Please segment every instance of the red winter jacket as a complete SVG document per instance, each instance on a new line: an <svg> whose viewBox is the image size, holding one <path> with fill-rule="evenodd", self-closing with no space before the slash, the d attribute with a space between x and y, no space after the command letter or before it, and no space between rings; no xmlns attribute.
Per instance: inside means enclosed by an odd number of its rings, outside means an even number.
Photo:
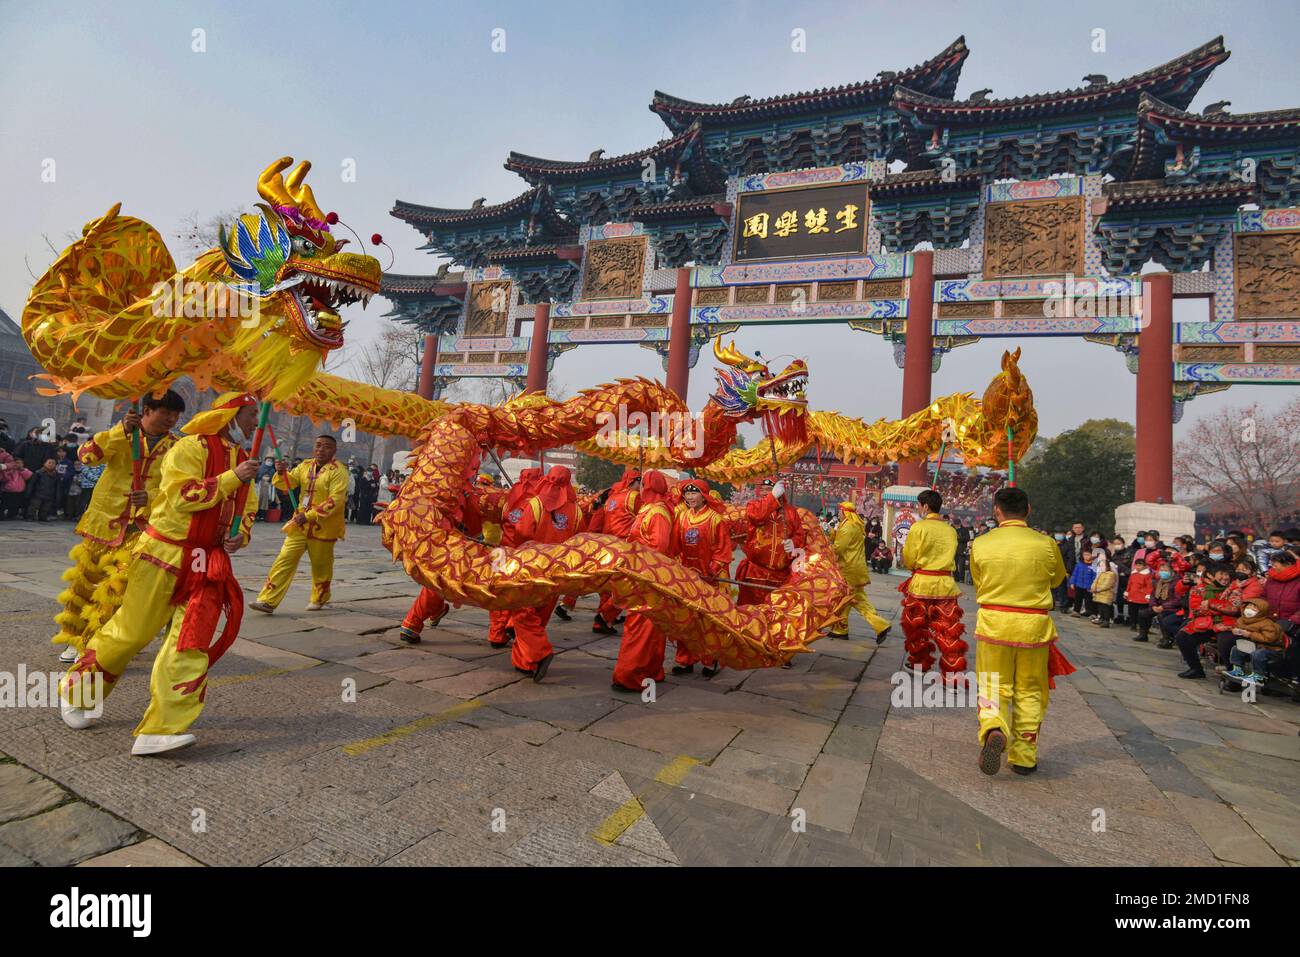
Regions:
<svg viewBox="0 0 1300 957"><path fill-rule="evenodd" d="M1146 574L1134 572L1129 578L1125 593L1125 598L1128 603L1146 605L1150 603L1156 576L1148 569Z"/></svg>
<svg viewBox="0 0 1300 957"><path fill-rule="evenodd" d="M1275 565L1269 569L1264 585L1264 596L1277 620L1281 622L1290 621L1300 625L1300 562L1287 566Z"/></svg>

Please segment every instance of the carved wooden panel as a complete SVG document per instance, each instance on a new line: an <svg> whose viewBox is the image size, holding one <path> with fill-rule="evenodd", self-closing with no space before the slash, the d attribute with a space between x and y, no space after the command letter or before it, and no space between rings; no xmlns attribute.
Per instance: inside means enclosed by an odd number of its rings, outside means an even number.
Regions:
<svg viewBox="0 0 1300 957"><path fill-rule="evenodd" d="M572 317L560 317L551 319L550 326L555 329L562 330L583 329L586 325L586 318L581 316L576 316Z"/></svg>
<svg viewBox="0 0 1300 957"><path fill-rule="evenodd" d="M811 286L806 284L788 285L777 286L775 292L775 302L780 303L794 302L797 294L801 295L801 302L806 303L811 300Z"/></svg>
<svg viewBox="0 0 1300 957"><path fill-rule="evenodd" d="M1294 345L1257 345L1254 350L1254 359L1258 362L1274 362L1293 363L1300 362L1300 346Z"/></svg>
<svg viewBox="0 0 1300 957"><path fill-rule="evenodd" d="M438 357L439 363L457 364L465 362L464 355L460 353L440 353Z"/></svg>
<svg viewBox="0 0 1300 957"><path fill-rule="evenodd" d="M592 241L587 244L583 285L583 298L588 300L597 299L620 299L639 298L642 294L647 241L644 235Z"/></svg>
<svg viewBox="0 0 1300 957"><path fill-rule="evenodd" d="M1002 316L1007 317L1015 317L1046 318L1049 314L1046 300L1003 300L1002 305ZM1059 303L1054 305L1059 308Z"/></svg>
<svg viewBox="0 0 1300 957"><path fill-rule="evenodd" d="M591 323L591 329L607 329L626 328L625 316L619 315L617 316L601 316L593 317Z"/></svg>
<svg viewBox="0 0 1300 957"><path fill-rule="evenodd" d="M468 337L507 337L512 301L512 283L507 280L492 280L472 283L469 291L464 334Z"/></svg>
<svg viewBox="0 0 1300 957"><path fill-rule="evenodd" d="M863 282L863 299L869 300L882 299L906 298L906 280L888 279L886 280L869 280Z"/></svg>
<svg viewBox="0 0 1300 957"><path fill-rule="evenodd" d="M468 363L477 364L494 364L496 361L496 354L493 352L486 352L478 353L467 353L467 359Z"/></svg>
<svg viewBox="0 0 1300 957"><path fill-rule="evenodd" d="M965 302L943 303L939 304L938 311L939 318L953 319L962 318L992 318L994 313L992 301L977 301L975 302Z"/></svg>
<svg viewBox="0 0 1300 957"><path fill-rule="evenodd" d="M736 304L746 304L769 303L770 286L744 286L736 289Z"/></svg>
<svg viewBox="0 0 1300 957"><path fill-rule="evenodd" d="M848 281L846 282L827 282L819 283L817 289L817 301L846 301L856 299L856 282Z"/></svg>
<svg viewBox="0 0 1300 957"><path fill-rule="evenodd" d="M664 315L644 315L632 317L631 325L635 328L651 328L666 327L668 324L668 317Z"/></svg>
<svg viewBox="0 0 1300 957"><path fill-rule="evenodd" d="M1242 361L1242 350L1238 346L1215 345L1180 345L1178 352L1178 361L1187 362L1237 362Z"/></svg>
<svg viewBox="0 0 1300 957"><path fill-rule="evenodd" d="M983 275L984 279L1027 276L1083 275L1084 253L1084 197L1066 198L988 204L986 209Z"/></svg>
<svg viewBox="0 0 1300 957"><path fill-rule="evenodd" d="M498 362L505 364L520 364L528 361L528 352L516 351L518 352L503 352L498 355Z"/></svg>
<svg viewBox="0 0 1300 957"><path fill-rule="evenodd" d="M1256 234L1237 234L1235 250L1236 309L1238 319L1261 318L1287 318L1300 316L1300 232L1276 232Z"/></svg>
<svg viewBox="0 0 1300 957"><path fill-rule="evenodd" d="M729 301L729 291L725 288L715 288L713 289L701 289L696 291L695 298L695 305L700 307L707 306L727 305Z"/></svg>

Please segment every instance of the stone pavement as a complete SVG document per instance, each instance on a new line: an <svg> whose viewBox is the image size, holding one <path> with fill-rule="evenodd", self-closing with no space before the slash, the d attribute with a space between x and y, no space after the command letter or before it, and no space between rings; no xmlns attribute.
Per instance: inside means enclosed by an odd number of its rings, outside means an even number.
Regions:
<svg viewBox="0 0 1300 957"><path fill-rule="evenodd" d="M652 703L608 689L617 640L591 634L592 599L582 599L572 624L552 621L557 656L546 681L535 686L485 643L486 613L470 607L455 610L415 648L397 641L397 627L418 588L387 558L374 528L351 527L338 555L333 605L308 613L306 564L275 617L247 612L240 638L214 671L196 746L172 758L133 758L130 734L146 703L151 648L128 670L96 726L74 733L49 706L0 708L0 864L379 864L387 865L704 864L1286 864L1300 860L1300 708L1280 698L1245 703L1205 682L1179 681L1176 653L1133 643L1126 628L1103 631L1073 618L1062 622L1065 651L1080 668L1053 693L1035 777L983 776L976 767L975 719L972 708L892 706L890 692L904 652L896 635L878 649L855 615L849 641L822 639L790 669L669 677ZM0 675L57 670L50 618L73 535L67 524L0 524ZM250 601L280 544L276 526L259 526L253 547L235 558ZM872 600L887 618L897 615L896 579L871 585Z"/></svg>

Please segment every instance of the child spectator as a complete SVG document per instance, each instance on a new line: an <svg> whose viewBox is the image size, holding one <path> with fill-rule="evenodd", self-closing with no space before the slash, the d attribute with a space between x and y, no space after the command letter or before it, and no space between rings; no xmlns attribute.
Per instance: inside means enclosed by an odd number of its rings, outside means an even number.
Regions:
<svg viewBox="0 0 1300 957"><path fill-rule="evenodd" d="M34 513L38 520L43 522L50 521L57 509L57 498L60 487L60 478L57 471L56 458L48 457L41 468L32 477L29 489L29 497L27 505L27 518L32 521Z"/></svg>
<svg viewBox="0 0 1300 957"><path fill-rule="evenodd" d="M1277 621L1273 620L1268 602L1261 598L1253 598L1244 602L1241 609L1241 615L1231 633L1238 638L1254 642L1255 649L1248 653L1234 644L1230 651L1231 668L1226 674L1249 683L1262 684L1266 679L1270 666L1282 657L1285 641L1283 632ZM1247 676L1241 667L1249 659L1252 672Z"/></svg>
<svg viewBox="0 0 1300 957"><path fill-rule="evenodd" d="M1086 613L1089 617L1094 613L1091 604L1091 587L1095 578L1095 571L1093 567L1093 553L1089 551L1084 551L1070 576L1069 583L1071 588L1072 612L1079 617L1083 617Z"/></svg>
<svg viewBox="0 0 1300 957"><path fill-rule="evenodd" d="M0 450L0 520L22 517L27 483L34 473L7 451Z"/></svg>
<svg viewBox="0 0 1300 957"><path fill-rule="evenodd" d="M1094 569L1096 573L1091 588L1091 592L1093 607L1096 613L1090 620L1104 628L1109 628L1115 599L1117 592L1118 576L1111 566L1104 552L1099 552L1096 558Z"/></svg>
<svg viewBox="0 0 1300 957"><path fill-rule="evenodd" d="M1125 598L1130 610L1129 614L1135 629L1139 627L1139 623L1146 612L1147 629L1149 630L1150 620L1149 608L1151 604L1155 583L1152 571L1144 558L1134 558L1133 569L1126 588ZM1158 552L1150 556L1158 562ZM1146 641L1146 637L1139 636L1139 640Z"/></svg>

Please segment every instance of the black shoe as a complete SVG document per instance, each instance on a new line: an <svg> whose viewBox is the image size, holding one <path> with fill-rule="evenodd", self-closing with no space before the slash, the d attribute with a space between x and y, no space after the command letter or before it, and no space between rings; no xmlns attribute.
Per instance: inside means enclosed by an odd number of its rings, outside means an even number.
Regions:
<svg viewBox="0 0 1300 957"><path fill-rule="evenodd" d="M641 689L635 689L626 687L616 682L611 682L611 688L612 690L629 694L639 694Z"/></svg>
<svg viewBox="0 0 1300 957"><path fill-rule="evenodd" d="M1037 765L1029 766L1012 765L1010 765L1012 771L1017 774L1023 776L1029 776L1037 770Z"/></svg>
<svg viewBox="0 0 1300 957"><path fill-rule="evenodd" d="M571 621L571 616L566 607L562 605L556 605L554 612L557 617L564 621Z"/></svg>
<svg viewBox="0 0 1300 957"><path fill-rule="evenodd" d="M500 650L510 648L510 642L508 639L507 641L498 643L489 641L488 643L490 647Z"/></svg>
<svg viewBox="0 0 1300 957"><path fill-rule="evenodd" d="M541 682L547 673L554 658L554 652L550 653L537 664L532 674L533 681L537 683Z"/></svg>
<svg viewBox="0 0 1300 957"><path fill-rule="evenodd" d="M624 623L626 616L621 614L613 621L613 625L619 625Z"/></svg>
<svg viewBox="0 0 1300 957"><path fill-rule="evenodd" d="M605 623L601 617L597 615L592 627L592 632L596 634L605 635L617 635L619 631Z"/></svg>
<svg viewBox="0 0 1300 957"><path fill-rule="evenodd" d="M1145 636L1139 634L1134 636L1131 640L1138 642L1147 643L1149 639Z"/></svg>
<svg viewBox="0 0 1300 957"><path fill-rule="evenodd" d="M430 627L437 628L440 623L449 613L451 609L449 604L447 605L439 616L430 622Z"/></svg>
<svg viewBox="0 0 1300 957"><path fill-rule="evenodd" d="M1178 674L1178 678L1191 679L1202 679L1206 677L1204 670L1200 668L1192 669L1190 668Z"/></svg>
<svg viewBox="0 0 1300 957"><path fill-rule="evenodd" d="M514 666L514 669L518 672L529 677L533 677L536 672L532 669L527 669Z"/></svg>
<svg viewBox="0 0 1300 957"><path fill-rule="evenodd" d="M1111 623L1101 622L1103 623L1099 623L1099 627L1101 628L1105 628L1107 629L1111 627Z"/></svg>
<svg viewBox="0 0 1300 957"><path fill-rule="evenodd" d="M1161 639L1157 644L1157 648L1164 649L1171 649L1173 646L1173 642L1166 639Z"/></svg>
<svg viewBox="0 0 1300 957"><path fill-rule="evenodd" d="M513 627L507 626L504 630L504 635L505 633L507 643L515 641L515 631Z"/></svg>
<svg viewBox="0 0 1300 957"><path fill-rule="evenodd" d="M694 672L694 663L686 665L673 665L671 669L671 674L675 676L692 673Z"/></svg>
<svg viewBox="0 0 1300 957"><path fill-rule="evenodd" d="M702 667L701 675L705 679L711 679L719 673L722 667L720 663L715 663L712 665L707 665Z"/></svg>
<svg viewBox="0 0 1300 957"><path fill-rule="evenodd" d="M829 633L829 637L836 639L841 639L846 640L850 637L847 631L841 633L833 631Z"/></svg>
<svg viewBox="0 0 1300 957"><path fill-rule="evenodd" d="M876 636L875 640L877 645L881 645L889 636L892 629L892 625Z"/></svg>
<svg viewBox="0 0 1300 957"><path fill-rule="evenodd" d="M1006 745L1006 736L998 729L991 729L986 736L980 752L979 763L980 770L987 775L995 775L1000 767L1001 757Z"/></svg>
<svg viewBox="0 0 1300 957"><path fill-rule="evenodd" d="M412 629L402 626L399 632L399 639L403 642L409 644L417 644L421 642L421 634Z"/></svg>

